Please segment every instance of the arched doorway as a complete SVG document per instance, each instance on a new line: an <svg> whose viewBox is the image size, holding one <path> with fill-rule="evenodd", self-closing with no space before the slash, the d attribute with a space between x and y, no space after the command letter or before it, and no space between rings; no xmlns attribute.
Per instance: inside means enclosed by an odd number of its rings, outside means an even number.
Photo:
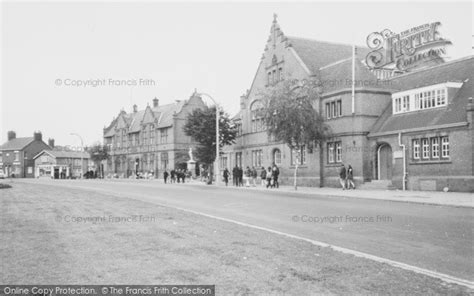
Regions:
<svg viewBox="0 0 474 296"><path fill-rule="evenodd" d="M377 164L378 180L391 180L392 178L392 157L393 159L391 146L388 144L384 143L379 146L377 150Z"/></svg>

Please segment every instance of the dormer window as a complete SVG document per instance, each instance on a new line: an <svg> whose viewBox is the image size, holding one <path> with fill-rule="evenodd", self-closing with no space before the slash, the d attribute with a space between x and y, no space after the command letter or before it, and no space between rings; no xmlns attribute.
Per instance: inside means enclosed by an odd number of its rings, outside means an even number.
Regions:
<svg viewBox="0 0 474 296"><path fill-rule="evenodd" d="M439 84L421 88L414 89L392 94L393 106L393 113L398 114L408 112L441 107L447 106L448 100L448 88L460 88L463 83L458 83L446 82L448 83Z"/></svg>

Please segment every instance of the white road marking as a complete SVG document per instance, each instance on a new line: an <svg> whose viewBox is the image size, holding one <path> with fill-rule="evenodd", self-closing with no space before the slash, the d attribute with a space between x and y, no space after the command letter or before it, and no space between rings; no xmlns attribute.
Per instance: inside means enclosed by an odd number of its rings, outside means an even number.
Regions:
<svg viewBox="0 0 474 296"><path fill-rule="evenodd" d="M399 268L439 279L445 282L461 285L474 290L474 282L445 274L396 261L361 252L337 246L311 239L287 233L272 229L230 219L217 216L176 206L153 201L154 204L161 206L175 209L214 219L231 223L246 227L260 230L303 241L308 242L314 245L322 247L327 247L340 252L386 264ZM106 189L84 186L79 186L75 184L72 187L104 192L122 196L126 198L130 198L130 195L122 194ZM134 194L143 198L149 199L150 195ZM56 185L70 187L64 184L53 184Z"/></svg>

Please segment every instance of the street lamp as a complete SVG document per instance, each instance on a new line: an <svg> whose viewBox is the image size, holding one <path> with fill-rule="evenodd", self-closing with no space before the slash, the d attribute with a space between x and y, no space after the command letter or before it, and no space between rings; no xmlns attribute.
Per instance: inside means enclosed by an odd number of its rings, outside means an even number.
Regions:
<svg viewBox="0 0 474 296"><path fill-rule="evenodd" d="M84 146L82 137L78 134L76 133L72 133L69 135L73 135L79 137L79 138L81 142L81 172L80 177L82 180L83 174L83 154Z"/></svg>
<svg viewBox="0 0 474 296"><path fill-rule="evenodd" d="M212 101L216 107L216 153L215 168L216 182L216 186L218 186L220 182L219 161L220 154L219 143L220 143L219 139L219 107L215 100L208 94L204 93L196 93L198 92L194 93L199 96L205 96L212 100Z"/></svg>

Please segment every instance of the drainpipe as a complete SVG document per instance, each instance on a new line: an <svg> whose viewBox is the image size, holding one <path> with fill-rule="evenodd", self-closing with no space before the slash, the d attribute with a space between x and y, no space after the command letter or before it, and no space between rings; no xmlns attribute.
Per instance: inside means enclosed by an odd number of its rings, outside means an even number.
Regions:
<svg viewBox="0 0 474 296"><path fill-rule="evenodd" d="M403 191L407 190L406 189L407 176L406 167L406 146L403 144L402 143L401 133L398 134L399 146L402 148L403 152L403 178L402 176Z"/></svg>

